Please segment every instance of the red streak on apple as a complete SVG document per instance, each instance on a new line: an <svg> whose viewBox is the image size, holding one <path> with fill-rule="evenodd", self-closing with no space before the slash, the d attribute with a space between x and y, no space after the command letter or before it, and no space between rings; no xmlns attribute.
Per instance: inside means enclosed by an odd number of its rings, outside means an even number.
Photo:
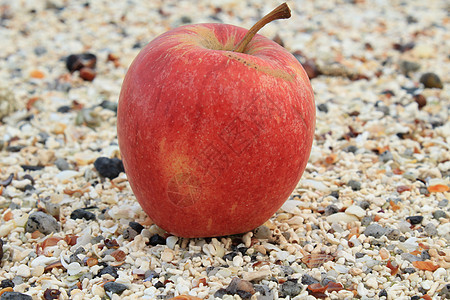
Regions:
<svg viewBox="0 0 450 300"><path fill-rule="evenodd" d="M299 62L287 50L261 35L256 35L242 53L231 51L247 32L244 28L222 24L198 24L183 26L166 32L149 43L139 54L131 65L123 83L118 107L118 139L125 168L132 190L144 210L157 225L175 235L183 237L221 236L246 232L262 224L276 212L295 188L305 168L311 150L315 124L315 107L313 93L308 77Z"/></svg>

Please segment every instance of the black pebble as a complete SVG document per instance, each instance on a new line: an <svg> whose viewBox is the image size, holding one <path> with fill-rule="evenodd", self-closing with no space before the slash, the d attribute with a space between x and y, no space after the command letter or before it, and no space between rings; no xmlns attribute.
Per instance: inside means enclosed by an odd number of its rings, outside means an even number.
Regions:
<svg viewBox="0 0 450 300"><path fill-rule="evenodd" d="M22 293L16 292L5 292L1 295L0 299L3 300L32 300L32 297L28 295Z"/></svg>
<svg viewBox="0 0 450 300"><path fill-rule="evenodd" d="M223 258L226 262L227 260L232 261L233 259L237 254L237 252L233 252L235 251L231 252L230 252L224 255Z"/></svg>
<svg viewBox="0 0 450 300"><path fill-rule="evenodd" d="M128 288L126 285L120 283L112 282L108 282L104 284L104 288L106 292L111 292L119 295Z"/></svg>
<svg viewBox="0 0 450 300"><path fill-rule="evenodd" d="M10 287L14 288L15 285L12 280L7 279L3 279L5 280L2 280L0 284L1 288L5 288Z"/></svg>
<svg viewBox="0 0 450 300"><path fill-rule="evenodd" d="M152 246L161 245L165 245L166 243L166 239L161 236L157 234L151 236L148 244Z"/></svg>
<svg viewBox="0 0 450 300"><path fill-rule="evenodd" d="M413 300L417 300L421 299L421 296L416 295L414 296L413 296L409 299Z"/></svg>
<svg viewBox="0 0 450 300"><path fill-rule="evenodd" d="M157 289L160 288L165 287L164 283L160 281L156 281L158 282L153 286Z"/></svg>
<svg viewBox="0 0 450 300"><path fill-rule="evenodd" d="M70 108L72 107L68 106L64 105L66 106L61 106L57 108L57 112L62 113L67 113L72 109Z"/></svg>
<svg viewBox="0 0 450 300"><path fill-rule="evenodd" d="M75 54L69 55L66 59L66 66L69 71L72 72L82 69L84 67L86 67L94 69L96 65L96 61L97 59L95 55L91 53L85 53L81 54Z"/></svg>
<svg viewBox="0 0 450 300"><path fill-rule="evenodd" d="M120 159L116 158L111 159L106 157L100 157L95 160L94 165L94 166L101 176L106 177L110 179L114 179L115 178L122 172L124 172L124 167L122 162Z"/></svg>
<svg viewBox="0 0 450 300"><path fill-rule="evenodd" d="M91 220L95 220L96 218L95 214L82 208L81 208L73 211L70 216L71 219L80 219Z"/></svg>
<svg viewBox="0 0 450 300"><path fill-rule="evenodd" d="M100 277L105 274L108 274L114 277L114 278L118 278L119 274L118 276L117 269L115 267L111 266L106 266L98 272L97 276Z"/></svg>
<svg viewBox="0 0 450 300"><path fill-rule="evenodd" d="M244 300L245 299L251 299L252 295L251 293L246 291L238 290L236 293L240 298Z"/></svg>
<svg viewBox="0 0 450 300"><path fill-rule="evenodd" d="M330 196L335 197L333 198L339 199L339 191L332 191L330 194Z"/></svg>
<svg viewBox="0 0 450 300"><path fill-rule="evenodd" d="M359 205L362 209L366 210L370 208L370 202L366 201L368 200L364 200L360 202Z"/></svg>
<svg viewBox="0 0 450 300"><path fill-rule="evenodd" d="M321 104L319 104L317 108L318 108L318 110L323 112L328 113L329 109L328 111L328 107L327 104L323 103Z"/></svg>
<svg viewBox="0 0 450 300"><path fill-rule="evenodd" d="M359 181L353 180L351 180L346 184L351 187L353 191L357 191L361 189L361 183Z"/></svg>
<svg viewBox="0 0 450 300"><path fill-rule="evenodd" d="M129 221L129 226L139 234L141 233L144 228L145 227L140 224L141 223L131 221L130 223Z"/></svg>
<svg viewBox="0 0 450 300"><path fill-rule="evenodd" d="M384 289L383 289L379 292L378 296L380 297L384 297L382 296L387 297L388 296L387 291Z"/></svg>
<svg viewBox="0 0 450 300"><path fill-rule="evenodd" d="M410 222L412 225L416 225L421 223L423 220L423 216L410 216L406 218L406 221Z"/></svg>

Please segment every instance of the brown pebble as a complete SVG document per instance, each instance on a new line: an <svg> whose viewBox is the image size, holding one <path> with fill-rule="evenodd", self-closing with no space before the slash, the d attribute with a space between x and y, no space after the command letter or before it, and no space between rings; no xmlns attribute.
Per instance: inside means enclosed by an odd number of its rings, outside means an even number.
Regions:
<svg viewBox="0 0 450 300"><path fill-rule="evenodd" d="M427 104L427 102L426 97L421 94L419 94L414 96L414 101L418 104L418 108L421 109Z"/></svg>
<svg viewBox="0 0 450 300"><path fill-rule="evenodd" d="M425 88L435 88L442 89L443 87L442 81L441 80L437 74L429 72L424 74L420 77L420 83L422 83L423 84Z"/></svg>
<svg viewBox="0 0 450 300"><path fill-rule="evenodd" d="M307 59L302 65L307 74L310 80L311 79L318 77L321 74L319 70L319 69L313 59Z"/></svg>
<svg viewBox="0 0 450 300"><path fill-rule="evenodd" d="M83 80L88 81L93 81L95 79L96 75L95 69L94 71L93 69L86 67L82 67L84 68L80 69L80 76Z"/></svg>
<svg viewBox="0 0 450 300"><path fill-rule="evenodd" d="M274 43L275 42L283 47L284 47L284 43L280 36L277 34L273 39Z"/></svg>

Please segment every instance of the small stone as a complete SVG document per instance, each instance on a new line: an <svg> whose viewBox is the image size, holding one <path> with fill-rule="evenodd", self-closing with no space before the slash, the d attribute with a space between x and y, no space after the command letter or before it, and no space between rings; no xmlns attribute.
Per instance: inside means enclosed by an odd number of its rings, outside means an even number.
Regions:
<svg viewBox="0 0 450 300"><path fill-rule="evenodd" d="M254 229L254 237L258 239L266 239L270 238L272 234L271 233L270 229L266 226L264 225L262 225Z"/></svg>
<svg viewBox="0 0 450 300"><path fill-rule="evenodd" d="M448 206L449 201L448 199L444 199L440 201L439 200L438 207L441 208L446 208L444 207Z"/></svg>
<svg viewBox="0 0 450 300"><path fill-rule="evenodd" d="M355 258L359 259L360 258L364 257L365 255L365 253L360 252L356 252L358 253L355 253Z"/></svg>
<svg viewBox="0 0 450 300"><path fill-rule="evenodd" d="M420 256L421 260L425 261L426 260L431 259L431 257L428 251L429 250L424 250L422 251Z"/></svg>
<svg viewBox="0 0 450 300"><path fill-rule="evenodd" d="M126 228L122 234L124 239L127 240L132 241L138 234L138 232L133 229L134 228L129 227L127 228Z"/></svg>
<svg viewBox="0 0 450 300"><path fill-rule="evenodd" d="M372 276L368 277L368 278L365 283L367 287L372 289L376 289L378 288L378 284L377 279L375 276Z"/></svg>
<svg viewBox="0 0 450 300"><path fill-rule="evenodd" d="M363 226L367 226L373 222L374 218L373 216L364 216L361 221L361 225Z"/></svg>
<svg viewBox="0 0 450 300"><path fill-rule="evenodd" d="M53 232L60 232L60 226L56 219L52 216L41 211L37 211L29 215L27 222L25 227L26 231L31 233L37 230L45 235L47 235Z"/></svg>
<svg viewBox="0 0 450 300"><path fill-rule="evenodd" d="M408 267L404 269L403 272L408 274L412 274L416 272L416 269L411 267Z"/></svg>
<svg viewBox="0 0 450 300"><path fill-rule="evenodd" d="M423 260L419 257L415 255L408 253L402 253L401 255L402 259L406 260L412 263L412 262L417 261L421 261Z"/></svg>
<svg viewBox="0 0 450 300"><path fill-rule="evenodd" d="M14 288L15 285L13 281L9 279L3 279L0 284L0 285L2 289L5 288L10 287Z"/></svg>
<svg viewBox="0 0 450 300"><path fill-rule="evenodd" d="M346 215L347 214L353 215L361 219L362 218L366 215L364 208L363 210L360 206L354 205L350 205L345 211Z"/></svg>
<svg viewBox="0 0 450 300"><path fill-rule="evenodd" d="M164 245L166 244L166 240L164 238L157 234L152 235L149 240L149 245L153 246L160 245Z"/></svg>
<svg viewBox="0 0 450 300"><path fill-rule="evenodd" d="M421 94L417 94L419 95L414 95L413 98L414 100L417 104L419 109L422 109L425 105L426 107L427 102L426 97Z"/></svg>
<svg viewBox="0 0 450 300"><path fill-rule="evenodd" d="M106 177L110 179L114 179L115 178L122 172L124 172L124 168L123 164L121 160L117 158L112 158L112 159L105 157L100 157L95 160L94 165L94 166L101 176Z"/></svg>
<svg viewBox="0 0 450 300"><path fill-rule="evenodd" d="M32 297L26 294L25 294L18 292L5 292L0 296L0 300L32 300Z"/></svg>
<svg viewBox="0 0 450 300"><path fill-rule="evenodd" d="M384 151L380 156L380 161L384 163L386 163L392 160L393 160L393 156L391 152L388 150Z"/></svg>
<svg viewBox="0 0 450 300"><path fill-rule="evenodd" d="M317 108L318 108L318 110L323 112L328 113L328 107L326 103L321 103L323 104L319 104Z"/></svg>
<svg viewBox="0 0 450 300"><path fill-rule="evenodd" d="M388 297L387 291L384 289L383 289L379 292L378 296L381 297Z"/></svg>
<svg viewBox="0 0 450 300"><path fill-rule="evenodd" d="M353 191L357 191L361 189L361 183L359 181L353 180L351 180L346 184L351 187Z"/></svg>
<svg viewBox="0 0 450 300"><path fill-rule="evenodd" d="M75 54L69 55L66 59L66 66L69 71L72 72L80 70L84 67L92 68L93 70L96 66L96 63L97 59L95 55L91 53L85 53L81 54Z"/></svg>
<svg viewBox="0 0 450 300"><path fill-rule="evenodd" d="M95 220L96 218L95 214L85 209L81 208L75 210L71 213L70 218L75 220L76 219Z"/></svg>
<svg viewBox="0 0 450 300"><path fill-rule="evenodd" d="M401 72L406 75L407 75L412 72L415 72L419 70L421 66L420 64L412 61L402 60L399 63L399 67Z"/></svg>
<svg viewBox="0 0 450 300"><path fill-rule="evenodd" d="M114 112L117 112L118 104L117 102L107 101L109 100L104 100L100 105L102 108L110 110Z"/></svg>
<svg viewBox="0 0 450 300"><path fill-rule="evenodd" d="M370 202L366 200L364 200L362 201L358 204L363 210L366 210L370 208Z"/></svg>
<svg viewBox="0 0 450 300"><path fill-rule="evenodd" d="M79 74L80 78L81 78L86 81L92 81L94 80L96 76L96 72L94 69L86 67L84 67L80 69Z"/></svg>
<svg viewBox="0 0 450 300"><path fill-rule="evenodd" d="M98 272L97 276L100 277L105 274L108 274L115 278L118 278L119 276L117 272L117 271L116 267L110 266L106 266Z"/></svg>
<svg viewBox="0 0 450 300"><path fill-rule="evenodd" d="M27 278L31 276L31 272L30 268L26 265L22 264L17 269L16 274L19 276Z"/></svg>
<svg viewBox="0 0 450 300"><path fill-rule="evenodd" d="M161 254L161 260L165 262L170 262L174 259L174 255L173 250L169 249L171 248L165 248Z"/></svg>
<svg viewBox="0 0 450 300"><path fill-rule="evenodd" d="M340 212L338 212L327 217L326 220L328 223L341 222L348 223L360 220L355 215L351 215L346 213Z"/></svg>
<svg viewBox="0 0 450 300"><path fill-rule="evenodd" d="M302 285L295 280L287 280L287 281L281 284L279 288L280 294L279 296L284 298L289 296L292 297L293 297L301 293L302 289Z"/></svg>
<svg viewBox="0 0 450 300"><path fill-rule="evenodd" d="M447 213L445 211L441 210L437 210L432 213L433 218L439 220L441 218L448 218Z"/></svg>
<svg viewBox="0 0 450 300"><path fill-rule="evenodd" d="M57 158L54 163L55 163L55 166L61 171L70 170L70 166L68 162L63 158Z"/></svg>
<svg viewBox="0 0 450 300"><path fill-rule="evenodd" d="M247 292L253 294L255 293L255 291L252 283L246 280L243 280L237 277L234 277L226 289L227 293L233 295L237 293L239 291Z"/></svg>
<svg viewBox="0 0 450 300"><path fill-rule="evenodd" d="M281 265L280 268L280 269L282 272L283 276L289 276L295 273L294 269L292 267L288 266Z"/></svg>
<svg viewBox="0 0 450 300"><path fill-rule="evenodd" d="M385 234L387 230L388 229L384 228L378 224L374 223L366 227L365 231L364 229L364 234L367 236L372 236L376 238L379 238Z"/></svg>
<svg viewBox="0 0 450 300"><path fill-rule="evenodd" d="M406 218L406 222L407 220L411 225L415 225L420 224L423 220L423 216L410 216Z"/></svg>
<svg viewBox="0 0 450 300"><path fill-rule="evenodd" d="M447 284L440 290L438 294L443 298L441 299L450 299L450 283L448 284Z"/></svg>
<svg viewBox="0 0 450 300"><path fill-rule="evenodd" d="M108 292L120 295L123 292L129 288L125 285L120 283L114 282L108 282L104 284L105 293L106 292Z"/></svg>
<svg viewBox="0 0 450 300"><path fill-rule="evenodd" d="M260 295L259 295L257 299L260 300L273 300L274 298L274 294L272 290L267 285L257 284L259 285L254 285L255 292L259 292Z"/></svg>
<svg viewBox="0 0 450 300"><path fill-rule="evenodd" d="M420 83L422 83L423 84L425 88L435 88L442 89L443 87L442 81L441 80L437 74L429 72L428 73L424 73L420 78Z"/></svg>
<svg viewBox="0 0 450 300"><path fill-rule="evenodd" d="M338 212L339 212L339 208L336 205L332 204L330 205L329 205L325 208L324 213L325 216L329 216Z"/></svg>
<svg viewBox="0 0 450 300"><path fill-rule="evenodd" d="M424 229L427 234L428 235L432 237L437 235L438 233L436 226L432 223L428 223L424 228Z"/></svg>
<svg viewBox="0 0 450 300"><path fill-rule="evenodd" d="M392 229L388 229L386 234L385 234L388 239L391 240L398 240L400 238L401 234L401 232L397 229L396 229L390 228Z"/></svg>

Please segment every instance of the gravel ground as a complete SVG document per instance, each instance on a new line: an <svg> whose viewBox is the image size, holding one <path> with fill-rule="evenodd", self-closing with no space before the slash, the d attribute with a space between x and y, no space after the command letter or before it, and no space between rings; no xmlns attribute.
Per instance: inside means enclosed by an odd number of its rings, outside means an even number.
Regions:
<svg viewBox="0 0 450 300"><path fill-rule="evenodd" d="M204 299L430 299L450 299L450 213L449 198L450 152L449 91L450 7L447 1L289 1L294 17L267 25L261 33L281 43L303 63L309 74L316 95L317 121L315 140L307 168L296 190L279 211L263 225L251 232L235 236L203 239L184 239L168 235L147 218L134 198L122 168L116 135L116 111L121 82L131 61L143 46L159 34L184 23L223 22L249 28L263 15L279 4L275 1L181 1L128 1L0 0L0 174L1 240L0 299L169 299L183 294Z"/></svg>

